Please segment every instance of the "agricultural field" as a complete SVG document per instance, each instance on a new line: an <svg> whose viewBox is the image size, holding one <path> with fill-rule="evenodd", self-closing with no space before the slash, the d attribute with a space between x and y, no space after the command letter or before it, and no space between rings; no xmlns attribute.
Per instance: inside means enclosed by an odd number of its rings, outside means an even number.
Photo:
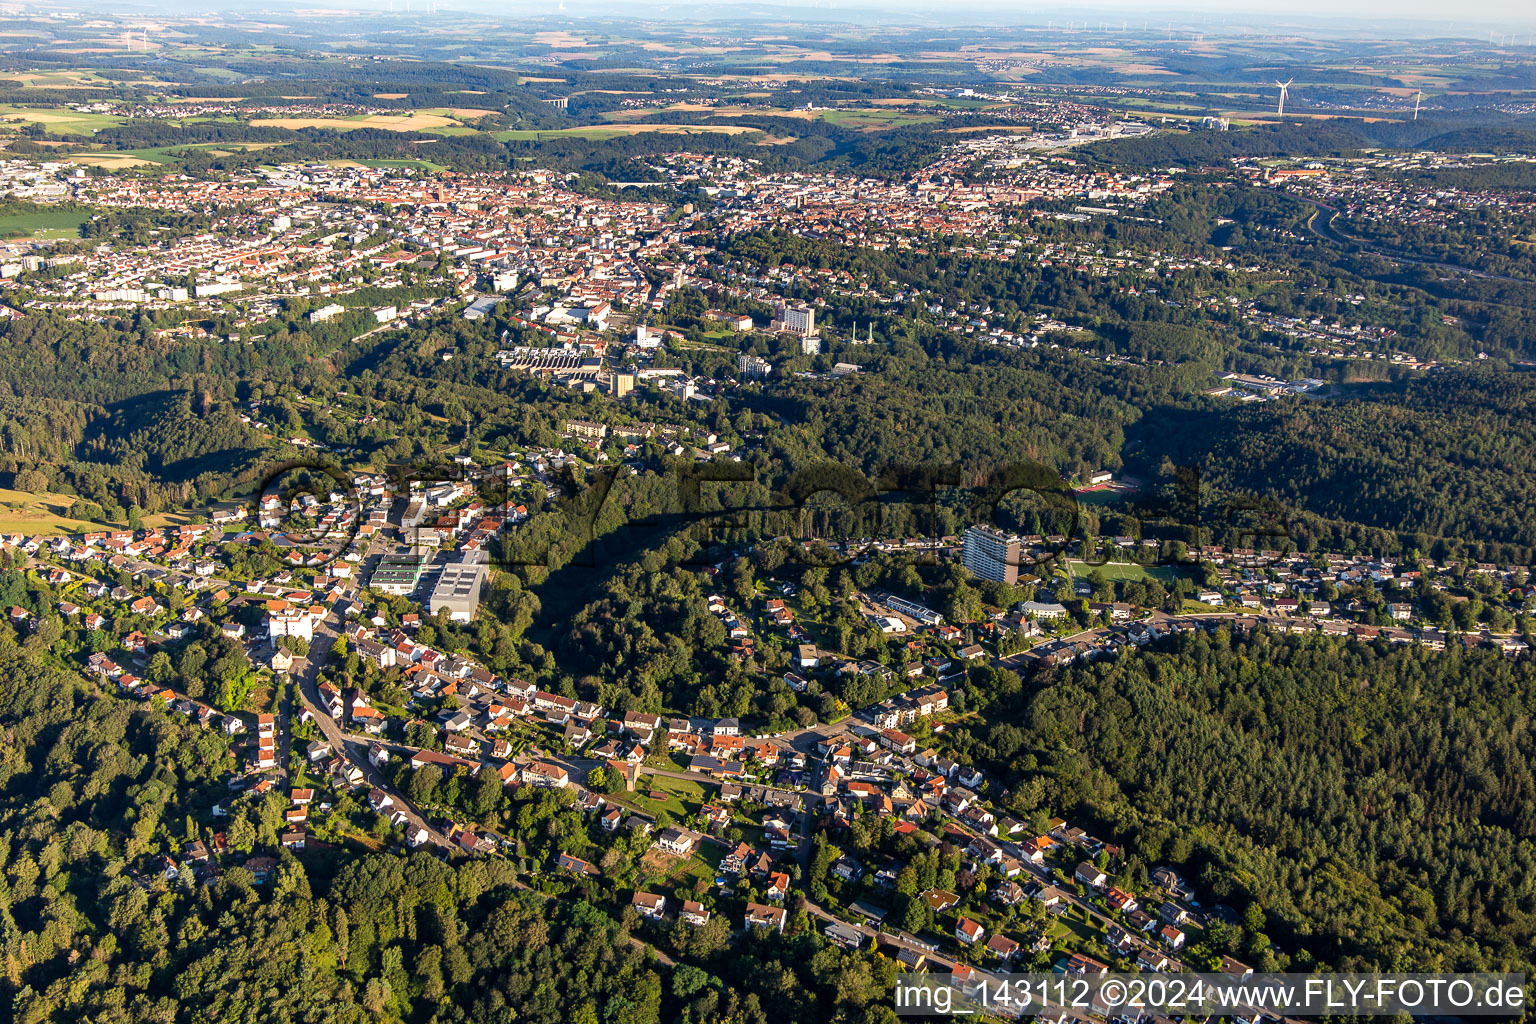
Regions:
<svg viewBox="0 0 1536 1024"><path fill-rule="evenodd" d="M102 129L120 126L125 119L110 115L79 112L71 109L27 107L0 105L0 123L17 125L38 124L53 132L88 136Z"/></svg>
<svg viewBox="0 0 1536 1024"><path fill-rule="evenodd" d="M739 135L760 132L757 128L734 125L668 124L616 124L543 130L535 129L516 129L493 132L491 136L501 141L535 141L563 137L576 137L602 140L649 133L682 135L713 134Z"/></svg>
<svg viewBox="0 0 1536 1024"><path fill-rule="evenodd" d="M879 108L866 110L856 109L834 109L820 112L821 120L841 127L869 131L923 124L937 123L942 119L938 115Z"/></svg>
<svg viewBox="0 0 1536 1024"><path fill-rule="evenodd" d="M0 82L17 83L25 88L36 89L66 88L71 89L105 89L109 83L89 71L67 70L65 71L0 72Z"/></svg>
<svg viewBox="0 0 1536 1024"><path fill-rule="evenodd" d="M458 129L469 132L474 130L461 122L494 115L495 111L462 108L439 111L418 110L396 114L368 114L345 117L302 116L294 117L268 117L253 119L250 123L254 126L278 127L296 130L310 128L349 131L366 128L405 132L433 132Z"/></svg>
<svg viewBox="0 0 1536 1024"><path fill-rule="evenodd" d="M906 106L912 101L901 99L885 101L872 106L828 109L820 108L793 108L736 104L718 105L676 103L663 107L636 108L605 112L604 119L619 124L661 113L688 113L716 117L764 117L811 122L820 121L855 130L875 130L919 124L936 123L942 119L939 115L921 109L899 109L897 105ZM938 107L938 101L929 101L923 106Z"/></svg>

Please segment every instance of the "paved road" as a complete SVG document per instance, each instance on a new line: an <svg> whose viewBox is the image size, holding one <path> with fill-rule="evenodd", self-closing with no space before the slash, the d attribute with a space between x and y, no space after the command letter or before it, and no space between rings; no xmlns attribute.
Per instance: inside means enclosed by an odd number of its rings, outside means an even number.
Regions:
<svg viewBox="0 0 1536 1024"><path fill-rule="evenodd" d="M1365 240L1344 235L1333 223L1339 211L1333 207L1312 199L1292 193L1287 194L1316 208L1306 225L1316 235L1345 248L1356 246L1390 261L1420 265L1451 272L1463 273L1478 279L1524 284L1531 284L1529 280L1500 275L1474 268L1410 254Z"/></svg>
<svg viewBox="0 0 1536 1024"><path fill-rule="evenodd" d="M361 771L366 782L390 794L411 825L426 829L430 842L439 848L450 848L448 837L432 826L420 809L394 789L367 757L368 746L376 742L402 753L414 753L414 747L365 735L349 734L322 706L318 692L319 670L328 660L343 622L333 609L317 627L307 658L297 660L279 704L280 772L286 777L290 754L295 697L310 712L332 749ZM1304 623L1315 628L1317 620L1258 614L1249 610L1176 615L1156 611L1140 621L1165 627L1178 620L1208 626L1234 621L1244 625ZM781 747L812 755L820 741L846 732L855 722L852 718L836 724L820 724L771 737ZM803 869L808 868L812 824L819 797L803 792L801 828L795 854ZM584 788L591 768L605 762L597 759L544 754L533 755L565 765L579 793ZM641 766L640 773L718 786L721 780L703 773ZM1069 889L1062 889L1063 899L1104 929L1115 921ZM923 952L930 962L952 969L955 962L899 937L880 932L878 941ZM1055 884L1048 871L1026 861L1017 843L1002 840L998 846L1021 862L1034 877L1047 884ZM1094 640L1121 629L1124 625L1084 630L1056 641L1067 643ZM806 904L813 916L826 921L843 920L808 900ZM999 662L1010 667L1026 667L1032 659L1029 652ZM638 948L651 949L662 963L671 964L672 959L638 938L630 939ZM1132 944L1168 955L1161 947L1131 933ZM364 568L383 540L375 537L358 568ZM871 939L878 933L864 923L852 922L852 926ZM1175 957L1168 958L1178 971L1189 969ZM523 764L533 758L525 755L512 759Z"/></svg>
<svg viewBox="0 0 1536 1024"><path fill-rule="evenodd" d="M332 718L321 702L318 692L318 675L320 666L327 660L338 635L330 622L336 617L332 614L317 627L309 656L300 667L296 663L292 688L310 712L332 749L361 771L367 783L384 791L393 798L396 808L403 812L411 826L426 829L430 842L440 847L449 847L449 840L440 830L432 826L420 809L396 790L368 758L369 740L349 737L338 722Z"/></svg>

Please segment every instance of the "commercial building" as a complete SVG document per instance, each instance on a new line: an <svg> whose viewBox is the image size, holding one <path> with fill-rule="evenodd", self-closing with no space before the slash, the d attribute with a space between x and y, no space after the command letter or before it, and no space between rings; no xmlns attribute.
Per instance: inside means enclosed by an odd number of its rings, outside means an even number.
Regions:
<svg viewBox="0 0 1536 1024"><path fill-rule="evenodd" d="M426 555L413 551L408 553L385 555L373 572L369 585L374 589L386 594L398 596L408 595L416 589L426 563Z"/></svg>
<svg viewBox="0 0 1536 1024"><path fill-rule="evenodd" d="M901 615L906 616L925 626L934 627L943 625L944 621L943 616L938 612L928 607L892 594L887 597L884 601L885 606Z"/></svg>
<svg viewBox="0 0 1536 1024"><path fill-rule="evenodd" d="M483 564L461 562L446 564L428 600L428 612L435 616L445 608L453 620L466 622L472 620L477 610L481 592L488 567Z"/></svg>

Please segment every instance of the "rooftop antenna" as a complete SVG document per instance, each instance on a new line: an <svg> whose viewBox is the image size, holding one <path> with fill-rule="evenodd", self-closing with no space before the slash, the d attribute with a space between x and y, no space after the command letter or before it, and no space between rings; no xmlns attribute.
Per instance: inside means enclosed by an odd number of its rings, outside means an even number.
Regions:
<svg viewBox="0 0 1536 1024"><path fill-rule="evenodd" d="M1277 80L1274 84L1280 88L1279 99L1277 109L1277 116L1283 117L1284 105L1287 97L1289 85L1294 82L1294 77L1286 82L1282 83Z"/></svg>
<svg viewBox="0 0 1536 1024"><path fill-rule="evenodd" d="M1415 104L1413 116L1415 122L1418 118L1421 100L1423 95L1422 90L1419 90L1417 94Z"/></svg>

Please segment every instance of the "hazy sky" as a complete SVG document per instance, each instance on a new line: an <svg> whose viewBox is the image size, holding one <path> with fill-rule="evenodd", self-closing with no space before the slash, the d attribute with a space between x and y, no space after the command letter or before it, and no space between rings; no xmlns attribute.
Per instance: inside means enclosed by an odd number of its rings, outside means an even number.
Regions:
<svg viewBox="0 0 1536 1024"><path fill-rule="evenodd" d="M1022 3L1011 0L959 0L940 4L927 0L719 0L706 4L691 0L565 0L565 14L578 17L584 12L629 13L642 18L652 13L675 17L687 13L730 17L732 13L763 15L805 13L819 20L836 20L838 11L857 12L862 22L881 10L891 13L893 20L910 21L913 15L941 23L993 21L1027 23L1049 19L1091 21L1096 15L1133 20L1207 20L1211 22L1269 20L1369 23L1375 23L1386 36L1403 29L1403 20L1429 21L1459 35L1485 35L1489 26L1517 34L1523 43L1525 32L1536 31L1536 0L1463 0L1457 4L1439 0L1249 0L1181 0L1142 2L1131 0L1098 0L1088 5L1065 3ZM440 6L484 6L474 0L440 0ZM1482 31L1468 31L1475 23Z"/></svg>

